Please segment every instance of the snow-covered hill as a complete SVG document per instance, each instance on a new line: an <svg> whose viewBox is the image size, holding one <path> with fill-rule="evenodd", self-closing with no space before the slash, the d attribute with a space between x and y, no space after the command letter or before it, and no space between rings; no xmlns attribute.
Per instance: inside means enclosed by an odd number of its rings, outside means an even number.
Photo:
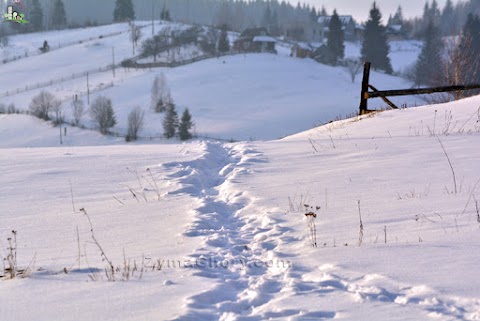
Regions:
<svg viewBox="0 0 480 321"><path fill-rule="evenodd" d="M27 110L33 96L46 89L64 101L64 114L70 119L70 101L76 94L87 102L87 71L89 72L88 87L93 94L91 100L97 95L106 95L112 98L118 118L118 125L113 130L125 135L127 115L132 108L138 105L146 111L147 121L141 137L162 137L161 119L164 115L155 115L150 108L150 90L154 77L162 72L166 75L174 99L180 111L187 106L191 111L195 122L195 130L199 135L225 139L246 140L275 139L309 129L316 125L358 111L361 74L353 84L347 70L323 65L310 60L303 60L289 57L290 50L281 50L279 55L261 54L240 55L208 60L172 69L164 68L149 70L126 70L117 67L114 77L113 71L95 72L112 64L112 54L114 49L116 63L133 56L126 23L117 25L77 30L70 30L26 36L13 36L11 42L20 48L29 40L48 39L53 46L73 40L89 39L90 35L99 35L110 32L123 32L118 35L75 44L44 54L0 65L0 70L10 76L0 79L1 95L9 94L1 98L1 102L7 104L14 103L18 109ZM372 72L372 83L379 89L407 88L412 85L403 79ZM399 105L421 105L423 101L415 97L393 99ZM347 49L348 56L359 55L359 44L348 44ZM407 54L401 63L397 58L395 64L409 64L416 58ZM376 108L385 106L383 101L372 101L371 106ZM144 38L150 37L150 27L143 30ZM156 30L173 26L157 23ZM87 115L83 122L88 127L93 127ZM404 48L415 47L415 43L405 42ZM33 90L39 83L48 86ZM182 25L172 25L176 28Z"/></svg>

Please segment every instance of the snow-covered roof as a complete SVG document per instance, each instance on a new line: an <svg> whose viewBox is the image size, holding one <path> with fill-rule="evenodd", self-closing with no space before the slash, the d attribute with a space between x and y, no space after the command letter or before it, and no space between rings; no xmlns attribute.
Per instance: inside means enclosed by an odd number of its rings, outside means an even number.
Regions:
<svg viewBox="0 0 480 321"><path fill-rule="evenodd" d="M312 50L312 48L309 44L301 42L300 43L296 43L296 47L297 46L302 49L305 50Z"/></svg>
<svg viewBox="0 0 480 321"><path fill-rule="evenodd" d="M400 32L402 29L402 25L390 25L389 28L395 31Z"/></svg>
<svg viewBox="0 0 480 321"><path fill-rule="evenodd" d="M275 42L276 44L277 40L269 36L256 36L253 38L253 42Z"/></svg>
<svg viewBox="0 0 480 321"><path fill-rule="evenodd" d="M343 16L339 16L339 18L342 24L345 25L346 25L352 22L353 21L353 17L350 15L341 15ZM332 16L320 16L318 19L318 23L323 24L329 24L331 19L332 19Z"/></svg>

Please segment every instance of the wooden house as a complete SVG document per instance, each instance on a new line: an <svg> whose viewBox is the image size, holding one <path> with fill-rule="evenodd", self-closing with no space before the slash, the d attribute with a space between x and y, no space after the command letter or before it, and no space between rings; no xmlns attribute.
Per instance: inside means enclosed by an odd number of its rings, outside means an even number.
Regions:
<svg viewBox="0 0 480 321"><path fill-rule="evenodd" d="M269 52L276 53L275 45L277 41L272 37L268 33L267 28L249 28L244 31L234 43L233 47L235 51L242 52Z"/></svg>
<svg viewBox="0 0 480 321"><path fill-rule="evenodd" d="M291 52L291 57L302 58L309 58L313 56L314 48L308 44L304 43L297 43L292 47Z"/></svg>

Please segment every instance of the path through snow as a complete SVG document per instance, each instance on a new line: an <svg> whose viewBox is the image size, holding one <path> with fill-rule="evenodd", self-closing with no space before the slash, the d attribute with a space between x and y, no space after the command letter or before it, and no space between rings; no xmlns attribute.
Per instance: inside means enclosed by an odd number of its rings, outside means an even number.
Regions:
<svg viewBox="0 0 480 321"><path fill-rule="evenodd" d="M446 320L480 320L480 302L476 300L446 297L423 285L405 285L378 274L362 274L330 264L315 268L307 265L295 265L296 254L284 252L284 245L303 241L287 226L281 212L256 206L254 193L250 190L240 190L237 183L247 176L255 172L255 164L268 162L268 158L249 144L225 144L204 142L205 153L199 158L188 162L175 162L163 165L167 170L173 172L168 178L180 184L180 188L172 193L189 195L197 199L196 218L184 235L191 237L200 237L204 239L202 246L194 250L191 257L196 263L194 276L211 280L215 285L205 292L188 297L185 302L185 313L177 317L176 321L199 320L312 320L369 316L373 307L383 316L388 315L395 319L423 316Z"/></svg>

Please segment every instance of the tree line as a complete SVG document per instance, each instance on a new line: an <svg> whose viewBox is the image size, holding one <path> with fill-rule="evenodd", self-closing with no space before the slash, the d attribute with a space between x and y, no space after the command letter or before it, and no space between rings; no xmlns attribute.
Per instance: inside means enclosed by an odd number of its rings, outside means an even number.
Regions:
<svg viewBox="0 0 480 321"><path fill-rule="evenodd" d="M153 112L158 113L163 113L164 117L161 126L163 127L164 137L168 139L176 137L183 141L193 138L192 128L194 124L189 109L185 108L180 118L177 112L177 107L174 102L164 74L162 73L158 76L156 76L153 82L151 92L151 107ZM76 96L71 103L72 126L77 126L84 127L83 118L88 114L93 125L102 135L108 135L112 134L111 129L118 124L117 117L113 107L112 101L108 96L100 95L94 99L88 109L83 101ZM28 112L32 115L45 121L50 121L57 126L66 123L63 103L53 94L47 91L43 91L32 98ZM140 106L136 106L131 109L127 119L127 132L125 137L126 141L134 141L138 139L141 131L143 130L145 122L145 111ZM4 105L0 105L0 113L15 113L16 109L10 105L7 110Z"/></svg>

